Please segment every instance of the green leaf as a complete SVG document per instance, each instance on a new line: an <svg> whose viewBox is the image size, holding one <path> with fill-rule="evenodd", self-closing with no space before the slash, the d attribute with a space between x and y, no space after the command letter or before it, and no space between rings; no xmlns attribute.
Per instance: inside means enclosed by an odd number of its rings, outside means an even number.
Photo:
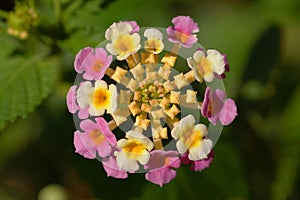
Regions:
<svg viewBox="0 0 300 200"><path fill-rule="evenodd" d="M43 55L40 55L27 59L24 57L9 57L1 61L0 72L0 130L2 130L8 122L13 122L18 116L24 117L30 112L34 110L50 92L55 79L55 66L51 60L46 61L42 61Z"/></svg>

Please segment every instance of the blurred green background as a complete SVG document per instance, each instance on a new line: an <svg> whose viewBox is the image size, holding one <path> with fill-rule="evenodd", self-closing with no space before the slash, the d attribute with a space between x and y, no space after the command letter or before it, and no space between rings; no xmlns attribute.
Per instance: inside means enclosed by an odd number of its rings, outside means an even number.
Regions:
<svg viewBox="0 0 300 200"><path fill-rule="evenodd" d="M218 199L239 200L254 199L295 200L300 198L300 83L300 11L300 0L165 0L125 0L32 0L18 1L6 0L1 2L0 19L0 200L30 200L34 199L47 200L122 199L175 199ZM65 96L76 75L73 69L73 61L76 53L85 46L94 47L103 40L106 28L113 22L123 20L136 20L141 27L166 27L171 25L171 19L178 15L190 15L199 24L200 30L198 34L199 42L206 48L214 48L228 55L231 70L225 81L228 96L235 99L240 113L232 125L225 127L220 139L214 149L216 156L210 168L198 173L190 171L188 167L181 167L177 172L177 178L162 188L144 180L144 174L135 174L124 180L117 180L107 177L100 163L96 160L88 160L74 153L73 141L74 123L71 115L66 109Z"/></svg>

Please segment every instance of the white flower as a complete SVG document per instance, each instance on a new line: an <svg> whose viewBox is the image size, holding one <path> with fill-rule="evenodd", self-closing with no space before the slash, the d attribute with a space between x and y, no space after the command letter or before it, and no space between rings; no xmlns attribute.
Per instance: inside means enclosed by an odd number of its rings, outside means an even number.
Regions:
<svg viewBox="0 0 300 200"><path fill-rule="evenodd" d="M146 29L144 33L144 36L148 38L147 39L144 44L144 46L145 50L151 53L155 54L159 54L164 49L164 45L162 41L163 39L163 35L159 30L152 28L148 29Z"/></svg>
<svg viewBox="0 0 300 200"><path fill-rule="evenodd" d="M132 27L129 23L125 22L117 22L119 23L114 23L106 30L105 34L105 38L108 40L112 40L116 38L120 35L123 35L130 34L131 30L132 32Z"/></svg>
<svg viewBox="0 0 300 200"><path fill-rule="evenodd" d="M146 137L141 133L136 131L132 130L126 133L126 139L122 139L117 142L117 146L121 149L120 151L116 151L115 154L117 162L118 167L123 170L128 171L135 171L139 169L139 167L138 162L142 164L143 165L147 164L150 158L150 153L148 152L152 150L154 146L150 139Z"/></svg>
<svg viewBox="0 0 300 200"><path fill-rule="evenodd" d="M219 53L218 51L214 50L207 50L207 57L203 50L197 50L193 55L193 57L189 57L187 60L189 67L194 70L196 80L202 83L203 79L208 82L212 82L214 78L214 73L216 73L219 75L223 74L225 70L225 65L224 56Z"/></svg>
<svg viewBox="0 0 300 200"><path fill-rule="evenodd" d="M187 151L189 151L189 155L188 156L190 160L198 160L206 158L212 148L212 142L210 139L206 139L205 137L208 133L207 128L204 124L198 124L194 126L195 122L195 118L191 115L189 115L182 119L176 124L171 132L172 137L177 140L176 146L178 150L179 153L183 154Z"/></svg>
<svg viewBox="0 0 300 200"><path fill-rule="evenodd" d="M84 82L79 88L77 92L77 100L80 107L83 108L89 106L89 112L91 116L100 116L104 114L104 113L106 109L108 113L112 113L116 110L117 106L117 90L116 86L112 84L107 88L107 85L105 81L101 80L95 82L95 87L92 86L91 82Z"/></svg>

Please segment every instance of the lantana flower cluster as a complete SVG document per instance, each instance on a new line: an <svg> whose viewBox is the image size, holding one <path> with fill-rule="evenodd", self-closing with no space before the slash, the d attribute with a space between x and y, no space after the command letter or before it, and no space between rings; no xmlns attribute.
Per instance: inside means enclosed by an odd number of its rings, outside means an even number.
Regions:
<svg viewBox="0 0 300 200"><path fill-rule="evenodd" d="M156 28L142 28L134 21L122 21L112 24L105 32L106 41L95 48L87 47L79 51L74 62L74 67L78 75L74 85L70 89L67 95L67 105L69 110L74 116L78 130L74 134L74 143L76 152L86 158L101 160L104 169L109 177L124 179L131 173L145 173L145 179L161 186L169 182L176 177L176 169L183 165L190 165L191 170L200 171L210 166L214 156L212 149L215 142L210 136L210 126L218 126L229 125L237 115L237 108L233 99L227 98L223 89L212 87L215 80L225 79L225 72L229 71L227 56L213 49L194 48L197 43L198 39L196 34L199 30L197 23L188 16L178 16L172 19L173 25L166 29ZM183 61L178 67L181 52L193 49L193 53L184 60L186 68L182 67ZM197 87L193 88L194 83Z"/></svg>

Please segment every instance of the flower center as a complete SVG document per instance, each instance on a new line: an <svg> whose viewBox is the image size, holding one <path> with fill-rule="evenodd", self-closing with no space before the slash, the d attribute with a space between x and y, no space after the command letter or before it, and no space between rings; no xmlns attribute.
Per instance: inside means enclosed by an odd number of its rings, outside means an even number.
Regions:
<svg viewBox="0 0 300 200"><path fill-rule="evenodd" d="M187 42L189 38L189 34L184 33L177 31L176 32L176 36L182 43L186 43Z"/></svg>
<svg viewBox="0 0 300 200"><path fill-rule="evenodd" d="M99 88L95 90L93 98L94 98L94 101L95 107L99 108L100 107L106 107L110 100L110 94L108 90L107 89Z"/></svg>
<svg viewBox="0 0 300 200"><path fill-rule="evenodd" d="M146 146L140 142L135 140L130 139L128 143L128 144L125 145L122 149L126 152L130 153L129 156L136 159L146 148Z"/></svg>
<svg viewBox="0 0 300 200"><path fill-rule="evenodd" d="M183 136L184 138L185 143L184 141L186 147L191 148L199 145L202 140L202 136L201 131L197 130L187 130Z"/></svg>
<svg viewBox="0 0 300 200"><path fill-rule="evenodd" d="M89 135L90 139L94 142L94 144L98 145L104 142L105 141L105 137L101 132L100 130L93 130L91 131L90 131L88 135Z"/></svg>
<svg viewBox="0 0 300 200"><path fill-rule="evenodd" d="M120 36L116 39L116 40L114 44L115 49L120 53L125 53L134 49L135 48L134 41L132 37L133 36L127 35L122 35Z"/></svg>
<svg viewBox="0 0 300 200"><path fill-rule="evenodd" d="M97 72L100 72L104 64L102 60L96 60L93 64L92 69Z"/></svg>
<svg viewBox="0 0 300 200"><path fill-rule="evenodd" d="M198 64L197 67L197 68L200 73L201 74L203 75L212 73L212 65L211 63L207 58L204 57L200 58L199 66Z"/></svg>
<svg viewBox="0 0 300 200"><path fill-rule="evenodd" d="M145 43L144 47L146 51L154 53L159 53L162 49L162 42L160 40L154 39L147 39L149 40L145 41Z"/></svg>
<svg viewBox="0 0 300 200"><path fill-rule="evenodd" d="M201 143L202 139L202 135L200 131L198 130L194 130L193 133L190 138L191 138L190 148L197 146Z"/></svg>

